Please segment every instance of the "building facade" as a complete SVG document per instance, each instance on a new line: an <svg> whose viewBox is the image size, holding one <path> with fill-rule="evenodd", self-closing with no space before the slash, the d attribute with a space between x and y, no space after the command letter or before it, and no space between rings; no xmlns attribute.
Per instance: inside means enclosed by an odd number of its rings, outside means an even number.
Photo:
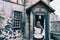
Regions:
<svg viewBox="0 0 60 40"><path fill-rule="evenodd" d="M54 9L53 9L49 5L52 0L37 0L37 1L35 0L32 1L32 0L26 0L26 2L24 0L0 0L0 3L1 5L0 5L0 16L1 16L1 19L0 22L3 22L1 24L4 24L0 26L2 29L1 29L3 33L2 35L4 35L5 39L8 39L9 40L10 39L11 40L12 39L12 40L15 40L16 39L16 40L23 40L24 39L24 40L33 40L33 34L34 34L34 27L36 24L37 21L39 20L41 23L42 26L42 25L45 31L45 37L44 38L45 38L45 40L49 40L49 14L54 12ZM7 34L7 37L5 36ZM6 32L6 31L8 31ZM11 32L9 33L9 32ZM41 19L40 19L41 18ZM5 31L4 31L5 30ZM10 34L11 33L11 34Z"/></svg>
<svg viewBox="0 0 60 40"><path fill-rule="evenodd" d="M50 27L50 31L54 29L52 28L53 26L51 25L54 25L50 22L57 21L58 21L58 16L56 14L52 13L51 15L50 13L50 19L49 17L50 20L49 21L50 25L49 23Z"/></svg>
<svg viewBox="0 0 60 40"><path fill-rule="evenodd" d="M54 14L50 14L50 31L53 32L57 32L55 33L59 32L60 26L59 27L60 23L60 17L59 19L58 15Z"/></svg>
<svg viewBox="0 0 60 40"><path fill-rule="evenodd" d="M5 40L11 40L12 39L12 40L15 40L16 39L16 40L20 40L21 39L22 40L22 37L23 37L22 33L21 32L22 23L23 21L22 20L25 20L23 18L24 17L24 13L23 12L25 10L23 9L23 5L21 1L17 1L17 0L14 1L13 0L0 0L0 22L1 22L0 28L1 28L2 34L3 37L5 37ZM14 37L17 37L14 39ZM10 34L10 33L12 33ZM14 35L15 34L15 36ZM5 36L5 35L7 35ZM21 4L20 3L21 3ZM16 30L15 29L16 29ZM6 36L7 36L7 37ZM17 39L16 38L17 38Z"/></svg>

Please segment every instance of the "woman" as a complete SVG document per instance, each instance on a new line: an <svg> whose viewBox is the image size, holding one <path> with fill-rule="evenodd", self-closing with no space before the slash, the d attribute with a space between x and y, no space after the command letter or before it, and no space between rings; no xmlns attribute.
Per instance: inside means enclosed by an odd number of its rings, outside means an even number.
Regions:
<svg viewBox="0 0 60 40"><path fill-rule="evenodd" d="M43 28L40 23L40 21L37 21L37 24L35 28L34 26L34 31L35 29L34 34L34 40L43 40L43 34L42 36Z"/></svg>

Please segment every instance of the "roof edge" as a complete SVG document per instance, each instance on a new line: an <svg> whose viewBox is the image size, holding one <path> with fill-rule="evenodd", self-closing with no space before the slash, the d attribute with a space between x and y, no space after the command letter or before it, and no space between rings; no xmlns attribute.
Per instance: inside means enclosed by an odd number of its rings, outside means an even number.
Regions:
<svg viewBox="0 0 60 40"><path fill-rule="evenodd" d="M37 5L39 3L43 3L48 9L49 7L50 12L54 12L55 10L44 2L40 0L41 1L39 1L28 8L27 7L27 11L29 9L30 11L32 7L33 9L33 6Z"/></svg>

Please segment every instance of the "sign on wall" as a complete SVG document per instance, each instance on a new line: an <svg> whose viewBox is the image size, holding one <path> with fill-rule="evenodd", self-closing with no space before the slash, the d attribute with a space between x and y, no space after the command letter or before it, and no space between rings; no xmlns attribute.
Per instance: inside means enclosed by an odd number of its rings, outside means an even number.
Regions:
<svg viewBox="0 0 60 40"><path fill-rule="evenodd" d="M35 12L46 12L46 10L44 6L42 5L38 5L34 7L33 10Z"/></svg>

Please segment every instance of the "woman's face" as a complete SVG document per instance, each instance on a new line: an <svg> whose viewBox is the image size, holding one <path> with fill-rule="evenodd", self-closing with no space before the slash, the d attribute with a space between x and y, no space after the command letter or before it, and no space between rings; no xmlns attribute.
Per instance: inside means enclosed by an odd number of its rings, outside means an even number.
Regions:
<svg viewBox="0 0 60 40"><path fill-rule="evenodd" d="M37 26L40 26L41 25L39 20L38 22L37 20Z"/></svg>

